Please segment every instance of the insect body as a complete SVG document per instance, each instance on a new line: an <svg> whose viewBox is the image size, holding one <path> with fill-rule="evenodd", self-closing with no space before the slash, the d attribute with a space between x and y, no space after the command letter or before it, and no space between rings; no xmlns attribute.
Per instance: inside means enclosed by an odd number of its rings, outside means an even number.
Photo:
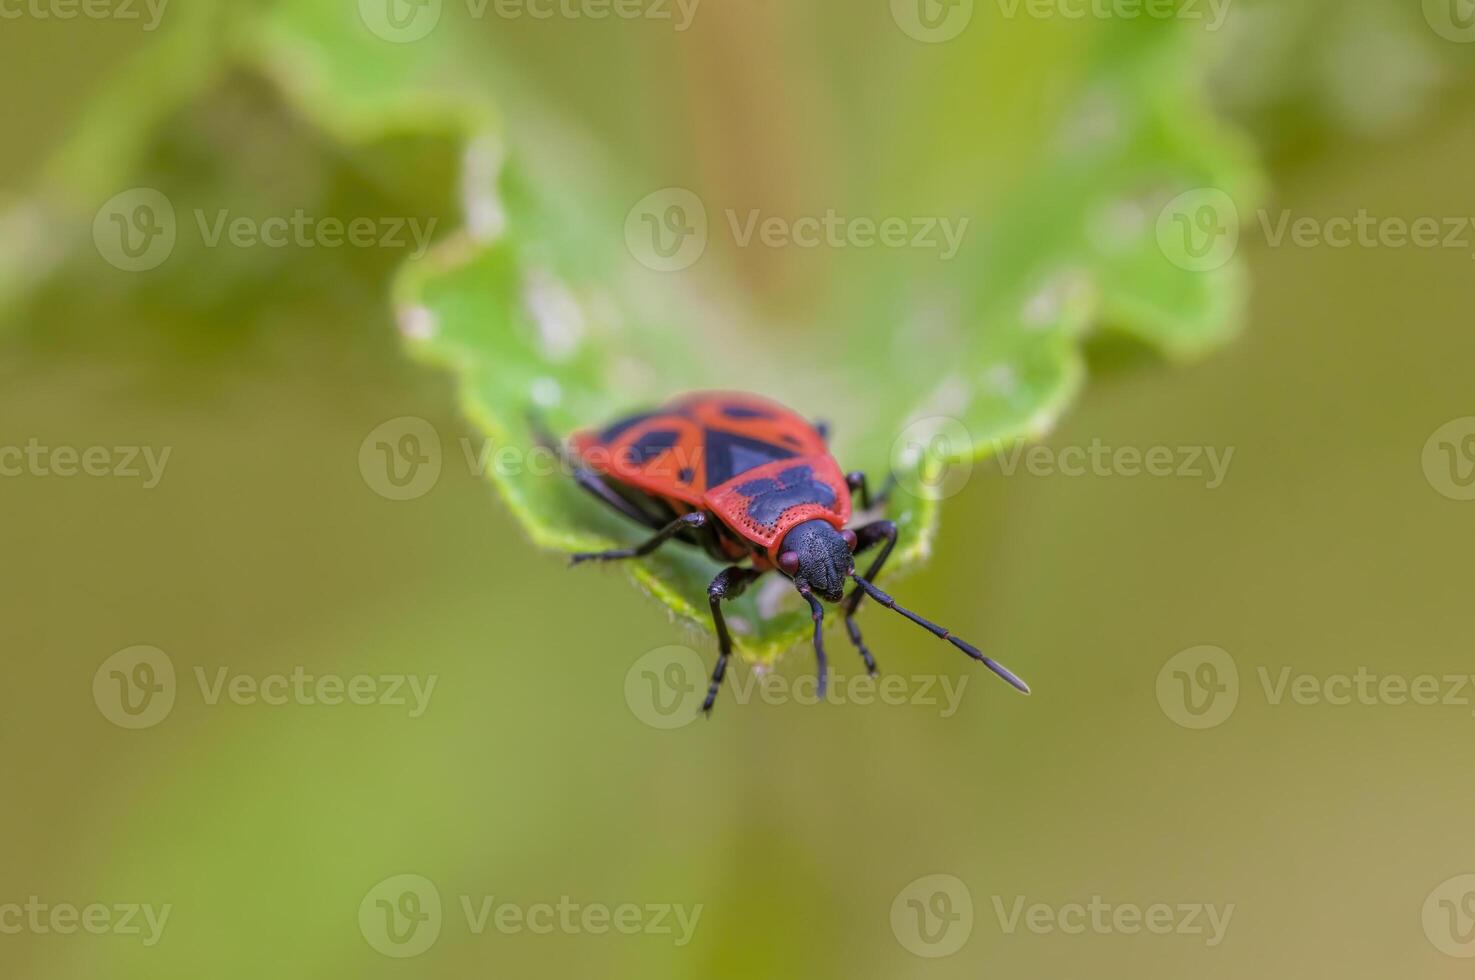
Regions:
<svg viewBox="0 0 1475 980"><path fill-rule="evenodd" d="M829 452L824 431L779 404L749 394L696 393L676 399L658 410L621 419L601 430L577 432L570 441L576 457L575 480L599 500L656 533L636 547L573 555L573 563L644 557L672 539L703 548L713 558L729 565L712 580L708 595L720 652L702 710L710 711L722 683L732 646L720 604L741 594L752 582L774 568L790 579L811 608L821 693L828 672L822 634L824 602L840 603L849 635L872 675L877 669L853 616L866 595L953 644L1026 694L1029 689L1017 676L958 637L901 606L872 583L897 543L896 524L883 519L849 530L853 493L867 511L872 504L864 473L844 473ZM880 549L864 576L856 573L854 556L880 545ZM844 590L848 578L856 583L847 596Z"/></svg>

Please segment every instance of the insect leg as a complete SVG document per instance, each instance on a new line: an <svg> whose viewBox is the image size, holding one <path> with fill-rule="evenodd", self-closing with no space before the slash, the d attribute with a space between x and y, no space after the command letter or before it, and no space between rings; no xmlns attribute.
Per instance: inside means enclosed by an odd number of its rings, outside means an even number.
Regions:
<svg viewBox="0 0 1475 980"><path fill-rule="evenodd" d="M660 530L666 522L643 511L617 493L594 472L580 465L567 446L555 438L538 413L530 412L527 417L534 441L538 447L557 456L562 463L571 467L574 480L583 488L603 503L632 520L653 530Z"/></svg>
<svg viewBox="0 0 1475 980"><path fill-rule="evenodd" d="M661 530L666 523L641 510L616 492L595 473L582 467L574 468L573 477L577 483L600 501L623 515L640 524L653 530Z"/></svg>
<svg viewBox="0 0 1475 980"><path fill-rule="evenodd" d="M897 478L895 472L891 471L874 497L870 495L866 474L862 471L855 471L847 474L846 479L847 484L852 493L858 495L861 510L870 510L873 506L883 507L889 499L890 495L897 483Z"/></svg>
<svg viewBox="0 0 1475 980"><path fill-rule="evenodd" d="M571 563L576 565L586 561L611 561L646 556L658 548L668 540L686 529L699 528L705 525L708 519L704 512L696 511L679 517L659 530L656 534L639 546L598 552L582 552L571 555Z"/></svg>
<svg viewBox="0 0 1475 980"><path fill-rule="evenodd" d="M872 563L865 576L869 580L880 571L895 545L897 538L897 530L893 521L881 520L857 529L857 546L855 551L857 555L881 542L885 542L883 549ZM866 593L857 585L845 599L842 606L847 631L852 642L859 652L869 673L873 676L877 671L875 660L865 643L858 625L854 619L859 603Z"/></svg>
<svg viewBox="0 0 1475 980"><path fill-rule="evenodd" d="M819 599L806 586L800 588L800 592L811 607L814 630L813 642L817 661L817 693L820 700L824 699L827 686L827 658L823 643L823 627L824 609Z"/></svg>
<svg viewBox="0 0 1475 980"><path fill-rule="evenodd" d="M721 601L739 597L749 584L764 573L754 569L731 566L719 573L709 585L708 593L710 606L719 645L718 657L702 709L704 713L710 713L724 678L731 649L731 638L721 608Z"/></svg>

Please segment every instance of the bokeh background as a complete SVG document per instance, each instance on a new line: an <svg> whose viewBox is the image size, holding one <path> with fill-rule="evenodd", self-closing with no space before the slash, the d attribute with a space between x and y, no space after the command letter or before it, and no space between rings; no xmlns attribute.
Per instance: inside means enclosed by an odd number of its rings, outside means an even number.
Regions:
<svg viewBox="0 0 1475 980"><path fill-rule="evenodd" d="M152 947L129 935L0 934L0 974L22 978L619 976L624 977L1455 977L1469 974L1470 888L1445 881L1475 871L1466 747L1475 721L1475 683L1448 704L1274 702L1260 675L1469 675L1468 586L1475 508L1425 452L1440 427L1473 414L1475 231L1449 247L1276 247L1249 214L1239 250L1250 276L1243 336L1201 363L1168 366L1135 349L1093 348L1091 384L1044 445L1233 448L1227 479L1038 475L984 461L945 506L934 558L897 592L1020 670L1036 691L1023 699L896 617L865 615L867 636L887 672L966 684L959 706L736 704L729 687L711 720L659 731L627 699L627 673L648 650L686 644L709 663L713 646L608 570L574 572L532 545L489 487L464 464L459 440L480 438L460 416L448 378L403 357L386 293L402 252L342 249L188 257L156 278L118 272L89 251L36 270L0 333L0 443L172 447L165 479L2 478L0 903L170 905L167 929ZM499 24L489 72L506 72L509 115L558 113L656 187L703 179L773 202L867 166L864 157L807 152L817 105L905 132L905 108L847 97L885 48L855 48L853 32L709 1L686 34L591 20ZM1253 138L1269 181L1268 216L1475 217L1475 104L1465 49L1409 3L1238 4L1204 50L1219 111ZM412 157L424 183L388 189L251 78L230 76L164 122L146 167L180 186L240 186L338 214L448 215L449 154L432 141L383 150ZM106 86L112 69L157 40L124 21L23 17L0 21L0 76L7 94L0 185L19 194ZM193 675L292 673L436 676L429 707L207 704ZM460 904L488 897L524 908L566 896L581 906L668 903L702 909L689 944L667 935L471 931ZM1221 943L1196 933L1008 929L997 908L1090 904L1234 907ZM377 425L406 415L426 419L442 437L446 461L434 490L409 502L378 495L359 468L359 446ZM93 699L94 674L111 654L137 644L164 650L178 674L177 702L165 721L136 732L113 724ZM414 959L380 955L361 926L359 907L382 881L406 873L432 881L444 905L439 939ZM1206 644L1226 652L1239 692L1221 724L1193 729L1158 682L1171 657ZM757 307L803 310L804 273L770 256L736 266ZM52 246L49 230L11 222L0 249L34 258ZM951 955L916 932L913 901L967 918L930 922ZM795 680L813 669L803 648L777 667ZM832 633L836 672L854 674L853 655Z"/></svg>

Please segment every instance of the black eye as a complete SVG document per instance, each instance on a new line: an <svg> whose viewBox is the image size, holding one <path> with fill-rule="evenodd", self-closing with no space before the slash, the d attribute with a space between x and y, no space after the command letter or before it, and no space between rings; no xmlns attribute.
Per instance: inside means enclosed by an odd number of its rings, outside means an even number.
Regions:
<svg viewBox="0 0 1475 980"><path fill-rule="evenodd" d="M858 542L856 534L852 531L847 529L841 532L842 537L850 551L855 551Z"/></svg>
<svg viewBox="0 0 1475 980"><path fill-rule="evenodd" d="M779 568L787 575L792 576L797 573L799 566L799 557L797 553L792 551L787 551L780 554L778 560Z"/></svg>

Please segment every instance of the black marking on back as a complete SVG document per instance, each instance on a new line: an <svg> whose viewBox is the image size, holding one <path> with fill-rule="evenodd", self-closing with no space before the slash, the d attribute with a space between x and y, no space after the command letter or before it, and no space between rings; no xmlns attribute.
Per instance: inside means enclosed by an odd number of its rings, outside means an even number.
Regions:
<svg viewBox="0 0 1475 980"><path fill-rule="evenodd" d="M774 417L772 413L766 410L738 405L724 405L721 410L722 414L728 418L739 420L764 419L770 419Z"/></svg>
<svg viewBox="0 0 1475 980"><path fill-rule="evenodd" d="M735 488L738 493L751 499L782 489L782 485L775 480L765 478L744 483Z"/></svg>
<svg viewBox="0 0 1475 980"><path fill-rule="evenodd" d="M658 412L646 412L627 417L616 421L599 433L600 441L606 444L611 443L631 428L649 419L657 417L664 413Z"/></svg>
<svg viewBox="0 0 1475 980"><path fill-rule="evenodd" d="M657 429L644 434L624 450L625 459L632 465L644 464L659 456L677 443L680 434L674 430Z"/></svg>
<svg viewBox="0 0 1475 980"><path fill-rule="evenodd" d="M835 491L824 482L815 479L810 466L796 466L782 471L773 479L760 479L739 485L736 491L752 499L746 512L748 517L766 526L772 526L784 512L793 507L805 504L818 504L832 508L836 499Z"/></svg>
<svg viewBox="0 0 1475 980"><path fill-rule="evenodd" d="M695 471L690 467L684 467L678 471L678 480L684 484L690 484L693 480L695 476Z"/></svg>
<svg viewBox="0 0 1475 980"><path fill-rule="evenodd" d="M707 487L714 487L756 467L781 459L791 458L796 455L793 451L755 439L714 429L708 429L705 434L705 467Z"/></svg>

